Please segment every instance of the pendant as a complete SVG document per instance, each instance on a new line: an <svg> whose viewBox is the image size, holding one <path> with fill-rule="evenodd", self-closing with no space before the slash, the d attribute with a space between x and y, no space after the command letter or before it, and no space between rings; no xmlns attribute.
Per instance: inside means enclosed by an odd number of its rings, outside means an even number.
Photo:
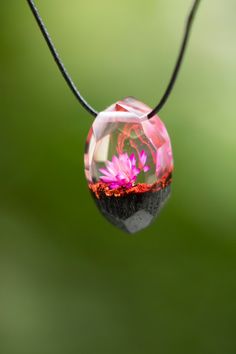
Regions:
<svg viewBox="0 0 236 354"><path fill-rule="evenodd" d="M112 105L102 112L98 114L89 132L86 143L85 156L85 172L91 194L98 208L106 219L119 228L129 233L135 233L149 226L159 213L170 193L170 187L172 179L173 163L173 157L170 139L164 124L157 115L148 120L147 114L152 110L143 103L133 98L129 97Z"/></svg>

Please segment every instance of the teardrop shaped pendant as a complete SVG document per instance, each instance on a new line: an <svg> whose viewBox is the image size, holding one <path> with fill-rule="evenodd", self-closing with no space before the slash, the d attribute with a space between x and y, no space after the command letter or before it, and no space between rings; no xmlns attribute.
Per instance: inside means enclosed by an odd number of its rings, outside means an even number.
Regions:
<svg viewBox="0 0 236 354"><path fill-rule="evenodd" d="M173 157L170 139L164 124L157 115L148 120L147 114L152 110L141 102L133 98L129 97L112 105L104 111L98 114L89 132L86 143L85 156L85 173L92 196L98 208L106 219L119 228L129 233L135 233L147 227L159 213L170 193L170 187L172 179L173 163Z"/></svg>

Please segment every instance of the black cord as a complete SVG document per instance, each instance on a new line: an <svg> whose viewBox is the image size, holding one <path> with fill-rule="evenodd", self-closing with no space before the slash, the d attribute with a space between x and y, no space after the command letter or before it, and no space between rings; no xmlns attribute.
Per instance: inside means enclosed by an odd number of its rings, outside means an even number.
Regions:
<svg viewBox="0 0 236 354"><path fill-rule="evenodd" d="M27 1L34 16L44 37L54 59L57 65L68 85L82 106L92 115L96 117L98 112L91 107L82 96L71 78L68 73L64 65L59 56L42 19L35 5L33 0L27 0ZM157 106L148 114L148 118L151 118L161 110L167 101L173 88L177 78L183 59L186 49L194 18L199 4L201 0L195 0L191 9L189 16L188 16L184 35L183 40L181 44L180 50L170 81L164 94Z"/></svg>
<svg viewBox="0 0 236 354"><path fill-rule="evenodd" d="M148 114L148 118L150 119L151 118L161 110L167 101L173 88L177 78L183 59L186 49L189 37L194 19L195 15L197 11L200 0L195 0L192 7L189 15L187 19L184 35L181 45L179 53L173 72L169 83L165 92L157 106Z"/></svg>
<svg viewBox="0 0 236 354"><path fill-rule="evenodd" d="M82 106L91 114L96 117L98 113L98 112L93 109L86 101L82 96L71 78L68 73L63 63L60 58L54 45L47 30L41 17L40 16L38 11L35 5L33 0L27 0L27 1L34 16L44 37L56 63L59 69L71 90L76 97L79 101Z"/></svg>

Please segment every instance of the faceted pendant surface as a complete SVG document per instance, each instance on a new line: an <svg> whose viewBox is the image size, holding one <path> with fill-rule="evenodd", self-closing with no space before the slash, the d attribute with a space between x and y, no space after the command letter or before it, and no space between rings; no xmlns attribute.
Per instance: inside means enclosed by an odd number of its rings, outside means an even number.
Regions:
<svg viewBox="0 0 236 354"><path fill-rule="evenodd" d="M129 233L135 233L150 225L153 220L158 214L169 194L173 168L173 157L170 139L164 124L157 115L148 120L147 115L151 110L149 107L134 98L129 97L114 104L102 112L98 114L89 132L86 143L85 160L85 173L92 196L101 213L114 225Z"/></svg>

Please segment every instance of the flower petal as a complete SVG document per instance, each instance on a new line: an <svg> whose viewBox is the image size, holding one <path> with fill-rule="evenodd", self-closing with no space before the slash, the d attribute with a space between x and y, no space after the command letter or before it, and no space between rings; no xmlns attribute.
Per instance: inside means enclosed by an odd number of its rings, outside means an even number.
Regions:
<svg viewBox="0 0 236 354"><path fill-rule="evenodd" d="M139 168L135 167L133 167L132 170L133 175L137 176L140 172L141 172Z"/></svg>
<svg viewBox="0 0 236 354"><path fill-rule="evenodd" d="M143 171L146 172L148 172L150 170L150 166L147 165L143 167Z"/></svg>
<svg viewBox="0 0 236 354"><path fill-rule="evenodd" d="M142 166L144 166L146 162L147 158L147 154L146 154L145 150L142 150L140 154L139 155L140 162Z"/></svg>
<svg viewBox="0 0 236 354"><path fill-rule="evenodd" d="M110 189L117 189L121 186L119 184L115 183L111 183L109 186Z"/></svg>
<svg viewBox="0 0 236 354"><path fill-rule="evenodd" d="M110 178L106 176L102 176L99 178L103 181L101 182L107 183L111 183L115 181Z"/></svg>
<svg viewBox="0 0 236 354"><path fill-rule="evenodd" d="M108 177L112 177L113 176L107 169L103 168L99 169L99 171L103 174Z"/></svg>
<svg viewBox="0 0 236 354"><path fill-rule="evenodd" d="M133 167L136 166L136 158L134 153L133 152L130 156L129 160L131 161L131 164Z"/></svg>

